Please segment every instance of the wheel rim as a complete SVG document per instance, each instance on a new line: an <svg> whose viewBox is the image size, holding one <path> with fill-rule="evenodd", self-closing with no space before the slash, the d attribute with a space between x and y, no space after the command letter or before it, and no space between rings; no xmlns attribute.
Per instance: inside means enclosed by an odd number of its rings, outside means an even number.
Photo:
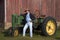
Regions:
<svg viewBox="0 0 60 40"><path fill-rule="evenodd" d="M18 36L18 30L15 30L14 32L14 36Z"/></svg>
<svg viewBox="0 0 60 40"><path fill-rule="evenodd" d="M47 23L46 27L46 31L48 34L49 35L53 35L55 32L55 26L56 28L55 23L53 20L49 20Z"/></svg>

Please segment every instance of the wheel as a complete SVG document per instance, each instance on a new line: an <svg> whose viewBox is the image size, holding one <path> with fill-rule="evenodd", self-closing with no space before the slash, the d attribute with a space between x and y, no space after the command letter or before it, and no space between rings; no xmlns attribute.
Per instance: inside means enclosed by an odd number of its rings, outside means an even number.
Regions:
<svg viewBox="0 0 60 40"><path fill-rule="evenodd" d="M13 32L13 36L15 37L19 35L19 33L18 29L15 29Z"/></svg>
<svg viewBox="0 0 60 40"><path fill-rule="evenodd" d="M51 36L55 34L57 28L57 24L55 19L51 17L46 17L48 18L45 18L42 24L42 30L43 34L47 36Z"/></svg>
<svg viewBox="0 0 60 40"><path fill-rule="evenodd" d="M39 24L38 19L34 19L36 20L33 20L33 28L36 29L37 29L37 27Z"/></svg>

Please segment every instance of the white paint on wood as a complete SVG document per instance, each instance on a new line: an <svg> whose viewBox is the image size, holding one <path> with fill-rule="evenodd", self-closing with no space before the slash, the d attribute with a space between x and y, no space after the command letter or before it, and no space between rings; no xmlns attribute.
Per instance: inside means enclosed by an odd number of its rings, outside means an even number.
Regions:
<svg viewBox="0 0 60 40"><path fill-rule="evenodd" d="M5 23L6 21L6 0L4 0L4 5L5 3L4 7L5 5Z"/></svg>

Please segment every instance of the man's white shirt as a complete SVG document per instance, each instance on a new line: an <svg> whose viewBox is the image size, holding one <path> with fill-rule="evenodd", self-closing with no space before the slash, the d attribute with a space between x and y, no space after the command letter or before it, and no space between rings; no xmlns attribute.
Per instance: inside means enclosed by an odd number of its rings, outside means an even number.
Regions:
<svg viewBox="0 0 60 40"><path fill-rule="evenodd" d="M26 16L26 21L29 22L31 21L30 15L29 11Z"/></svg>

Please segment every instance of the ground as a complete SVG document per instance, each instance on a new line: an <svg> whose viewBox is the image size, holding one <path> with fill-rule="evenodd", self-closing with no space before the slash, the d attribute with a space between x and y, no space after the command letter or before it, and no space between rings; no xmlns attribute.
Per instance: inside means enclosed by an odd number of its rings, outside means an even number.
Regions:
<svg viewBox="0 0 60 40"><path fill-rule="evenodd" d="M0 33L0 40L60 40L60 29L58 30L57 30L56 34L53 36L43 36L38 33L36 34L35 32L32 38L31 39L28 32L26 36L27 37L23 37L21 33L18 37L5 36L4 37L4 33Z"/></svg>

